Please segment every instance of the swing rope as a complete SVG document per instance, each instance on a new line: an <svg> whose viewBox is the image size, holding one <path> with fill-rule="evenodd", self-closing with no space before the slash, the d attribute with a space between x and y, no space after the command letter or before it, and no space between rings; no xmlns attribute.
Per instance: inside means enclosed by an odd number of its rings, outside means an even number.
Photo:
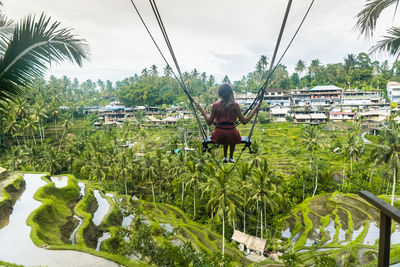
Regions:
<svg viewBox="0 0 400 267"><path fill-rule="evenodd" d="M188 97L189 101L201 133L204 140L207 136L203 126L201 123L194 106L195 102L191 96L184 81L178 61L175 54L163 22L155 0L149 0L151 6L171 56L174 62L178 75L176 75L158 45L137 8L133 0L130 0L141 21L163 59L171 71L180 86ZM262 103L267 86L270 79L288 50L298 33L308 15L310 10L313 5L315 0L312 1L306 13L291 40L276 65L274 65L277 54L286 24L293 0L289 0L281 27L277 42L276 43L273 56L266 79L259 91L257 92L257 96L249 107L244 113L245 115L257 105ZM246 143L232 168L227 172L225 172L213 154L211 153L213 159L216 163L218 167L225 175L229 176L235 168L243 153L249 143ZM248 136L248 140L250 140L255 126L259 111L257 111Z"/></svg>

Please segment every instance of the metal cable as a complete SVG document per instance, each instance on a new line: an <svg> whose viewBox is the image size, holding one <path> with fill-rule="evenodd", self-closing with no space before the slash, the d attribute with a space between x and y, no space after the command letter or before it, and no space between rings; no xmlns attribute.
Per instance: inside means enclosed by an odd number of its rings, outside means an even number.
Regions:
<svg viewBox="0 0 400 267"><path fill-rule="evenodd" d="M183 86L177 76L173 70L170 66L170 65L160 48L155 39L151 33L147 25L141 15L141 14L138 9L133 0L130 0L133 6L141 21L150 37L164 61L169 68L171 68L171 71L173 75L177 81L180 86L183 87Z"/></svg>
<svg viewBox="0 0 400 267"><path fill-rule="evenodd" d="M266 84L281 62L286 53L292 44L297 35L304 23L315 1L316 0L312 0L312 1L307 10L303 18L291 40L284 51L284 52L281 56L278 62L275 66L271 73L269 72L265 82L264 83L261 87L261 89L259 90L255 99L251 105L249 107L244 113L245 115L251 110L252 110L255 105L255 101L260 97L260 93L262 89Z"/></svg>
<svg viewBox="0 0 400 267"><path fill-rule="evenodd" d="M165 41L172 57L176 68L178 72L181 83L183 85L183 89L190 101L189 101L192 108L193 109L193 113L195 117L199 127L202 135L203 135L203 139L207 138L207 136L202 124L201 123L194 106L194 101L187 89L185 82L184 84L183 76L180 69L179 64L178 62L171 43L166 30L160 14L156 4L155 0L149 0L150 3L154 14L156 18L161 31L163 35Z"/></svg>

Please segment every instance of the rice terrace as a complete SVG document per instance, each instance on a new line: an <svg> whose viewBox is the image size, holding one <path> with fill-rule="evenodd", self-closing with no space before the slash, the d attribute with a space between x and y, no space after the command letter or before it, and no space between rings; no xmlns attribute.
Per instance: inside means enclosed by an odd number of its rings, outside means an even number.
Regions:
<svg viewBox="0 0 400 267"><path fill-rule="evenodd" d="M259 266L400 266L400 192L398 181L400 162L400 38L398 0L322 1L237 1L129 0L119 1L35 0L0 0L0 266Z"/></svg>

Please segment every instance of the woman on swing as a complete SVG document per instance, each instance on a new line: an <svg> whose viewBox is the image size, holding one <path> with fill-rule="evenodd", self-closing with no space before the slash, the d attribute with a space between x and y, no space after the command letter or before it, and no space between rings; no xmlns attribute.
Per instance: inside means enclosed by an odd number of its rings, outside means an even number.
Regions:
<svg viewBox="0 0 400 267"><path fill-rule="evenodd" d="M215 127L210 140L217 144L223 145L224 153L223 163L234 163L235 161L233 157L235 145L241 143L241 136L235 126L237 119L243 124L247 124L261 107L261 102L246 118L241 111L239 104L235 102L232 88L229 84L225 83L219 87L218 92L219 100L213 104L210 116L208 116L204 109L196 102L196 106L202 114L207 124L210 125L214 123ZM227 158L228 146L230 147L229 159Z"/></svg>

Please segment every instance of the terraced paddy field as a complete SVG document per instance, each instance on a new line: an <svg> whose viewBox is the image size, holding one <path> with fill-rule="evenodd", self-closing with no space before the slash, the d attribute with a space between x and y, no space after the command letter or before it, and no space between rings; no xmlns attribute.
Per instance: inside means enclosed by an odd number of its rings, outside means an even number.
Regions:
<svg viewBox="0 0 400 267"><path fill-rule="evenodd" d="M146 202L133 197L106 192L92 184L78 180L70 175L51 177L44 174L9 175L2 180L0 207L6 203L12 203L9 214L2 213L0 231L0 260L26 266L71 266L71 262L76 266L115 266L119 265L130 266L148 266L148 259L137 253L117 254L130 240L127 234L122 241L119 235L121 229L130 230L136 219L156 229L157 235L153 237L162 245L166 242L178 247L188 241L197 251L210 255L221 252L222 237L205 226L193 221L180 209L167 204ZM312 264L317 256L327 255L335 259L337 266L375 266L377 261L379 229L379 211L356 195L335 192L307 199L291 211L291 215L282 220L280 233L277 237L280 242L280 251L289 254L294 253L304 265ZM235 244L226 243L225 253L235 259L233 266L276 266L283 263L267 261L256 264L249 261L242 252L237 249ZM391 245L391 264L400 263L400 225L394 224L392 228ZM142 210L140 214L133 212L138 206ZM396 206L400 207L400 198L396 198ZM385 196L381 196L385 201L390 199Z"/></svg>
<svg viewBox="0 0 400 267"><path fill-rule="evenodd" d="M328 255L336 259L337 266L345 266L350 263L353 266L376 266L377 262L379 230L379 211L358 196L353 194L343 194L335 192L335 193L322 195L308 199L293 210L292 215L284 220L281 237L285 242L283 247L285 251L292 252L299 256L299 257L304 264L313 262L314 258L319 255ZM400 226L394 223L392 227L391 244L391 263L395 263L400 262Z"/></svg>
<svg viewBox="0 0 400 267"><path fill-rule="evenodd" d="M113 193L105 193L101 189L86 182L79 181L71 175L64 175L56 177L51 177L44 174L24 174L20 176L11 176L4 181L8 183L12 181L26 181L26 189L16 203L9 217L9 224L0 229L0 260L28 266L144 266L148 265L146 258L136 253L128 255L120 255L115 252L119 250L114 241L119 228L129 229L135 217L130 211L139 205L144 208L144 212L139 219L159 229L159 235L153 237L161 243L169 242L175 246L180 246L189 241L196 250L208 254L220 253L222 241L221 236L202 225L192 221L179 209L169 205L152 203L132 199L128 196L118 196ZM230 244L226 244L225 250L227 255L230 255L237 260L235 266L247 265L250 263L240 251ZM129 244L129 237L125 242Z"/></svg>

